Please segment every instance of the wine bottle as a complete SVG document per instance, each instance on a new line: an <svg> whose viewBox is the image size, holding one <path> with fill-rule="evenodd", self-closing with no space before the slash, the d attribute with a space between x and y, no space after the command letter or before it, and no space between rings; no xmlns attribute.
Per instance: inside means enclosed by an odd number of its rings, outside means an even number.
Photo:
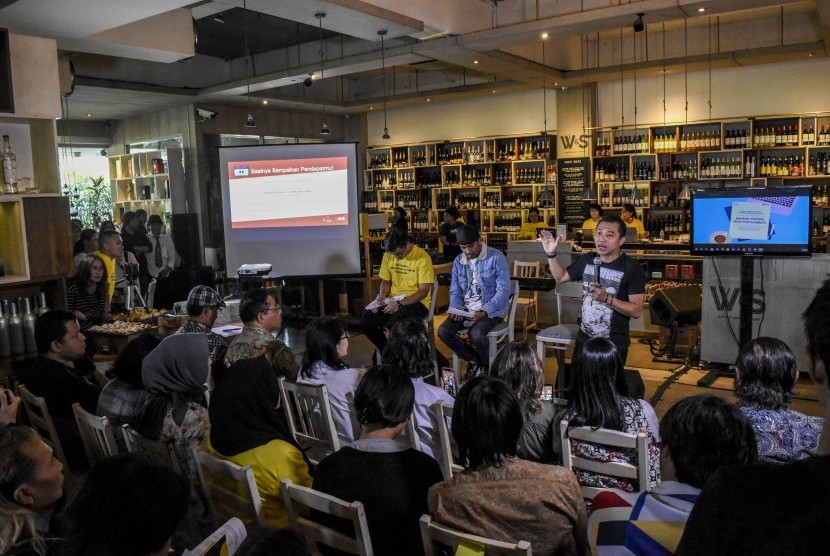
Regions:
<svg viewBox="0 0 830 556"><path fill-rule="evenodd" d="M0 357L7 357L11 355L11 349L9 325L8 320L1 305L0 308Z"/></svg>
<svg viewBox="0 0 830 556"><path fill-rule="evenodd" d="M18 192L17 183L17 161L16 156L12 151L10 145L10 139L9 135L3 135L3 144L2 153L0 153L0 157L2 157L3 179L5 193L12 194Z"/></svg>

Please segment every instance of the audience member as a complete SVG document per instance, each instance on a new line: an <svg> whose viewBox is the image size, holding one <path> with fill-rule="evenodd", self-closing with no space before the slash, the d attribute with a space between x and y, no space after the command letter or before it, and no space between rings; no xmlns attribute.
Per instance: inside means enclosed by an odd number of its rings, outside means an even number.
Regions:
<svg viewBox="0 0 830 556"><path fill-rule="evenodd" d="M123 452L126 448L121 430L123 424L134 426L136 420L149 396L142 380L142 365L145 358L160 344L161 340L152 334L148 333L143 333L126 345L113 364L109 372L114 376L103 388L98 399L96 415L107 417L113 427L116 440Z"/></svg>
<svg viewBox="0 0 830 556"><path fill-rule="evenodd" d="M207 285L197 285L188 293L186 308L188 315L188 320L175 334L199 333L207 336L212 363L222 362L228 346L227 339L211 330L220 312L226 305L217 291Z"/></svg>
<svg viewBox="0 0 830 556"><path fill-rule="evenodd" d="M241 359L228 369L224 380L218 383L212 395L210 408L211 434L208 451L241 466L250 466L253 470L265 516L269 524L276 527L282 527L288 525L288 518L281 494L280 483L283 478L289 478L296 484L310 487L311 483L308 466L299 447L291 434L282 409L278 407L280 401L279 380L263 355L257 358Z"/></svg>
<svg viewBox="0 0 830 556"><path fill-rule="evenodd" d="M625 379L623 375L623 363L614 344L606 338L589 338L576 358L572 375L567 408L560 420L569 420L569 428L583 426L608 429L631 433L646 432L648 436L648 457L650 465L649 483L652 488L660 481L659 444L660 440L657 417L653 409L647 402L627 397L620 394L625 388ZM612 451L604 447L583 442L574 442L570 445L575 455L601 461L619 461L633 463L633 455L627 451ZM630 481L614 478L583 470L577 470L576 474L580 484L593 487L616 488L631 492L640 490L642 486ZM560 436L555 434L556 452L561 453Z"/></svg>
<svg viewBox="0 0 830 556"><path fill-rule="evenodd" d="M0 388L0 429L6 426L17 422L18 411L21 400L17 395L16 397L11 390Z"/></svg>
<svg viewBox="0 0 830 556"><path fill-rule="evenodd" d="M278 529L271 527L262 527L249 532L244 541L237 550L234 556L312 556L303 537L293 530L287 527Z"/></svg>
<svg viewBox="0 0 830 556"><path fill-rule="evenodd" d="M431 258L427 252L410 241L406 229L393 226L384 240L384 253L378 275L381 279L380 290L373 303L380 305L373 309L364 309L362 316L362 328L367 337L382 354L386 342L384 328L406 318L418 318L422 319L428 315L431 298L431 291L434 280L434 272Z"/></svg>
<svg viewBox="0 0 830 556"><path fill-rule="evenodd" d="M117 228L112 220L105 220L100 223L99 229L99 235L105 231L117 231Z"/></svg>
<svg viewBox="0 0 830 556"><path fill-rule="evenodd" d="M147 263L146 254L152 251L152 245L146 235L147 232L143 228L140 217L135 212L126 212L122 218L122 227L121 234L125 251L133 253L139 265L141 278L148 276Z"/></svg>
<svg viewBox="0 0 830 556"><path fill-rule="evenodd" d="M171 299L172 272L180 262L180 258L177 253L172 238L163 232L164 224L160 215L150 215L148 222L151 231L145 235L153 247L146 257L149 276L157 280L154 301L154 306L159 307L170 307L177 299Z"/></svg>
<svg viewBox="0 0 830 556"><path fill-rule="evenodd" d="M103 262L104 262L108 287L108 301L111 301L115 292L116 278L116 270L124 256L124 248L121 237L115 230L104 230L103 225L98 237L98 249L97 253Z"/></svg>
<svg viewBox="0 0 830 556"><path fill-rule="evenodd" d="M499 251L484 244L478 229L470 225L466 225L456 231L456 237L462 253L453 263L449 302L450 308L464 310L474 314L470 318L451 313L438 330L438 335L445 344L462 359L468 362L467 373L468 378L487 371L489 364L489 342L487 335L495 326L504 321L504 317L508 314L511 285L509 268L505 256ZM458 336L461 331L468 332L469 340Z"/></svg>
<svg viewBox="0 0 830 556"><path fill-rule="evenodd" d="M744 467L727 467L716 472L706 483L690 516L678 549L677 554L733 555L738 554L818 554L830 547L830 374L830 279L825 281L803 314L807 343L806 347L809 370L815 384L816 394L825 411L825 420L816 456L784 464L761 463Z"/></svg>
<svg viewBox="0 0 830 556"><path fill-rule="evenodd" d="M313 485L315 489L350 502L357 500L363 503L374 553L378 554L423 555L418 519L427 511L427 493L430 487L444 479L436 460L421 452L414 450L400 435L412 415L415 393L412 382L405 372L391 365L381 365L369 368L355 392L355 406L362 429L360 439L324 459L318 466Z"/></svg>
<svg viewBox="0 0 830 556"><path fill-rule="evenodd" d="M429 492L429 512L439 522L461 531L508 542L529 541L535 555L570 554L587 554L586 509L579 486L573 473L561 467L530 462L516 457L516 448L523 424L518 398L504 381L488 376L479 376L468 381L461 389L457 398L451 427L465 471L431 488Z"/></svg>
<svg viewBox="0 0 830 556"><path fill-rule="evenodd" d="M225 363L228 368L240 359L257 357L264 354L278 376L284 376L295 381L298 374L298 365L292 350L282 342L274 337L273 333L282 328L282 308L270 293L261 288L247 291L243 295L240 306L240 317L244 324L243 331L233 339L225 357Z"/></svg>
<svg viewBox="0 0 830 556"><path fill-rule="evenodd" d="M443 211L442 216L443 222L439 228L438 232L439 240L443 246L443 258L445 263L452 263L461 252L456 236L457 231L465 224L456 206L450 205Z"/></svg>
<svg viewBox="0 0 830 556"><path fill-rule="evenodd" d="M391 223L391 227L396 227L401 229L405 232L407 232L409 228L409 224L407 220L407 212L403 207L397 206L393 210L393 217Z"/></svg>
<svg viewBox="0 0 830 556"><path fill-rule="evenodd" d="M136 216L138 217L139 223L138 228L139 232L146 235L148 232L148 214L146 210L142 208L140 208L135 211Z"/></svg>
<svg viewBox="0 0 830 556"><path fill-rule="evenodd" d="M92 229L84 229L75 243L73 249L74 260L76 268L85 254L94 253L98 248L98 232Z"/></svg>
<svg viewBox="0 0 830 556"><path fill-rule="evenodd" d="M454 398L443 389L425 382L426 377L434 376L434 368L430 356L430 348L424 323L416 319L405 319L394 324L390 331L388 341L382 356L383 363L402 369L408 373L415 388L415 398L412 418L419 436L422 451L434 457L440 446L440 438L430 413L430 407L439 400L450 406L454 405Z"/></svg>
<svg viewBox="0 0 830 556"><path fill-rule="evenodd" d="M538 238L538 229L547 227L547 223L542 220L539 209L535 207L531 207L528 211L528 221L522 223L518 236L518 240L534 240Z"/></svg>
<svg viewBox="0 0 830 556"><path fill-rule="evenodd" d="M62 516L65 532L61 554L68 556L101 556L108 555L131 556L166 556L169 551L173 532L187 510L189 485L186 480L167 467L151 461L141 454L129 453L105 459L91 468L81 488Z"/></svg>
<svg viewBox="0 0 830 556"><path fill-rule="evenodd" d="M79 403L84 410L95 414L100 389L85 378L89 376L87 366L92 365L86 356L86 342L75 316L68 311L56 309L46 312L35 320L35 338L39 358L28 368L18 372L18 381L35 395L45 399L59 436L70 467L74 469L84 469L88 465L72 409L72 404Z"/></svg>
<svg viewBox="0 0 830 556"><path fill-rule="evenodd" d="M490 374L505 381L514 391L519 401L524 425L517 446L517 456L526 460L551 464L558 462L559 456L554 451L554 438L559 434L556 416L558 412L553 400L542 400L543 382L543 366L536 353L535 349L525 342L511 342L505 346L497 356Z"/></svg>
<svg viewBox="0 0 830 556"><path fill-rule="evenodd" d="M97 253L83 255L77 267L75 275L67 283L67 309L73 313L78 321L82 331L86 331L94 325L101 324L102 318L107 311L108 300L107 295L108 279L104 261Z"/></svg>
<svg viewBox="0 0 830 556"><path fill-rule="evenodd" d="M775 338L759 337L746 344L739 355L736 368L735 392L740 407L752 423L758 444L759 457L763 461L777 463L806 458L817 448L823 423L823 418L808 416L787 408L792 396L792 390L798 376L798 372L794 355L787 344Z"/></svg>
<svg viewBox="0 0 830 556"><path fill-rule="evenodd" d="M359 427L354 409L354 394L362 375L363 370L349 367L342 359L348 352L348 333L339 319L332 317L319 317L310 322L306 330L306 350L303 358L302 367L297 381L303 384L326 385L333 418L340 442L342 447L351 443L358 437Z"/></svg>
<svg viewBox="0 0 830 556"><path fill-rule="evenodd" d="M629 493L614 489L602 491L594 498L589 519L589 537L594 553L623 555L630 554L669 554L675 551L689 514L704 484L716 470L729 465L747 465L757 461L757 448L751 423L737 407L710 393L681 399L669 409L660 422L662 444L660 461L662 481L649 492Z"/></svg>
<svg viewBox="0 0 830 556"><path fill-rule="evenodd" d="M56 528L52 518L53 511L63 496L63 465L52 455L52 450L34 429L20 425L0 426L0 555L45 555L48 548L53 547Z"/></svg>
<svg viewBox="0 0 830 556"><path fill-rule="evenodd" d="M604 211L601 205L597 203L591 203L589 206L589 218L584 221L581 227L584 229L590 229L595 230L598 224L604 216Z"/></svg>
<svg viewBox="0 0 830 556"><path fill-rule="evenodd" d="M83 230L83 222L76 218L72 218L70 221L72 237L73 244L78 241Z"/></svg>
<svg viewBox="0 0 830 556"><path fill-rule="evenodd" d="M142 364L142 379L149 396L135 423L136 431L147 438L172 442L184 474L191 482L190 508L186 522L177 531L176 540L180 543L188 543L195 546L213 526L206 501L200 488L198 474L191 452L192 447L203 446L209 437L211 427L207 409L201 405L210 373L210 361L207 337L202 334L182 334L165 337L159 346L147 355Z"/></svg>

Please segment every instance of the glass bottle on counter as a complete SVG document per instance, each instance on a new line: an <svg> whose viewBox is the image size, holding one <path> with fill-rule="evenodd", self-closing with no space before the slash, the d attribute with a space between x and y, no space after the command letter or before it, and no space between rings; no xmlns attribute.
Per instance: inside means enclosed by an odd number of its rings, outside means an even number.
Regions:
<svg viewBox="0 0 830 556"><path fill-rule="evenodd" d="M11 355L11 347L10 338L9 323L1 304L0 306L0 357L7 357Z"/></svg>
<svg viewBox="0 0 830 556"><path fill-rule="evenodd" d="M21 306L20 310L22 314L21 320L23 329L25 349L27 353L36 353L37 351L35 336L35 322L36 318L31 308L31 299L25 296L21 301Z"/></svg>
<svg viewBox="0 0 830 556"><path fill-rule="evenodd" d="M6 194L18 193L17 182L17 161L16 156L12 151L10 145L10 139L9 135L3 135L3 147L0 156L2 159L3 174L4 190Z"/></svg>
<svg viewBox="0 0 830 556"><path fill-rule="evenodd" d="M26 348L25 344L22 320L18 314L16 303L11 303L7 306L10 308L10 315L8 319L9 325L9 330L11 349L11 353L16 355L25 353Z"/></svg>

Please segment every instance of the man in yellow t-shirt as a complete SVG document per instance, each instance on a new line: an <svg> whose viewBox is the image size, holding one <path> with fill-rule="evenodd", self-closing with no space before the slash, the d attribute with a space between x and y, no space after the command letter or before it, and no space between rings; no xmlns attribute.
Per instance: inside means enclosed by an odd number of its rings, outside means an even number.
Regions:
<svg viewBox="0 0 830 556"><path fill-rule="evenodd" d="M106 230L99 234L98 242L99 250L97 253L101 258L105 265L108 283L108 291L107 302L111 301L115 290L116 276L116 266L118 262L124 255L124 251L121 236L115 230Z"/></svg>
<svg viewBox="0 0 830 556"><path fill-rule="evenodd" d="M431 299L431 290L434 280L434 271L430 255L421 248L409 241L407 231L398 227L393 227L384 240L385 252L379 274L381 279L380 292L373 302L374 308L364 310L362 317L362 328L368 339L382 352L386 344L384 327L391 326L397 321L409 318L422 319L427 316Z"/></svg>

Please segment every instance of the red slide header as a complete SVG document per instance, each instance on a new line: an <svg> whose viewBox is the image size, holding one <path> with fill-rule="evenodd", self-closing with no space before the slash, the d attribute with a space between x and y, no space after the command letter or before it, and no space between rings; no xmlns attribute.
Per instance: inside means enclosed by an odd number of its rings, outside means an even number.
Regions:
<svg viewBox="0 0 830 556"><path fill-rule="evenodd" d="M228 173L231 180L274 176L278 176L336 171L342 171L347 169L347 157L331 157L329 158L319 158L292 160L272 160L233 162L228 162Z"/></svg>

